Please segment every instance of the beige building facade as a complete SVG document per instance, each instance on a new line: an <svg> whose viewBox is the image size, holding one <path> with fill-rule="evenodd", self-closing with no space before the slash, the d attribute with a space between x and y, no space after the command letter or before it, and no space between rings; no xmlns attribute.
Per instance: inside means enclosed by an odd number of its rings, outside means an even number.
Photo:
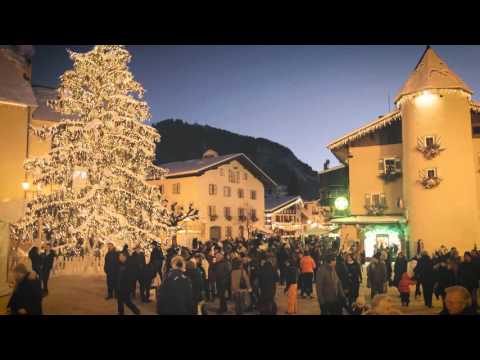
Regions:
<svg viewBox="0 0 480 360"><path fill-rule="evenodd" d="M350 216L332 220L341 226L341 233L351 241L363 241L368 257L380 246L396 245L411 254L415 254L417 241L422 240L425 250L432 251L442 246L455 247L461 252L472 249L479 242L480 172L480 106L471 99L472 91L443 61L429 46L394 101L397 109L331 143L328 147L349 170Z"/></svg>
<svg viewBox="0 0 480 360"><path fill-rule="evenodd" d="M166 199L170 204L176 203L186 210L191 203L199 212L199 218L194 221L186 221L181 224L177 234L177 244L190 247L194 238L200 241L233 239L238 238L248 238L254 231L264 231L265 188L275 188L277 184L244 154L218 155L215 151L209 150L199 159L169 163L159 165L169 171L162 180L152 180L151 182L161 187Z"/></svg>

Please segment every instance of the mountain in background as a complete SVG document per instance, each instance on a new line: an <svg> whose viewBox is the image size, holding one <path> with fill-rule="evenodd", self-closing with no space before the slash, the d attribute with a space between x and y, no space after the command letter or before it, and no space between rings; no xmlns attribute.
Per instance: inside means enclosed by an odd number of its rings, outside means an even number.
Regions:
<svg viewBox="0 0 480 360"><path fill-rule="evenodd" d="M304 199L309 200L318 198L319 188L319 181L318 174L308 165L300 161L289 148L266 139L241 135L206 125L190 124L181 120L168 119L152 125L160 132L161 140L156 149L156 163L159 164L176 161L181 161L201 158L204 152L209 149L217 151L220 155L238 153L244 153L274 180L277 184L286 186L290 195L301 195Z"/></svg>

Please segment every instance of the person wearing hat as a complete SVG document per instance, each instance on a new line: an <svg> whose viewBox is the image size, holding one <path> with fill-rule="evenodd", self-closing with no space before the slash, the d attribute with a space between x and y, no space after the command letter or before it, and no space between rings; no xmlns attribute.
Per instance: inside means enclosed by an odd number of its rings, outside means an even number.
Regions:
<svg viewBox="0 0 480 360"><path fill-rule="evenodd" d="M7 310L10 315L42 315L42 294L41 283L38 275L34 272L29 272L24 264L19 264L14 268L15 287L7 306Z"/></svg>

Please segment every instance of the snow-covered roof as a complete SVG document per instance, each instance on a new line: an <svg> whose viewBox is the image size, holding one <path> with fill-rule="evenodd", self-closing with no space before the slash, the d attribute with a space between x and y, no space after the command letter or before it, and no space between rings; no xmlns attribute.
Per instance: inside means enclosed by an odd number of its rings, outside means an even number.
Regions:
<svg viewBox="0 0 480 360"><path fill-rule="evenodd" d="M299 202L303 202L300 196L292 196L273 194L275 195L270 195L266 196L265 203L265 211L268 212L274 212L290 206L295 203Z"/></svg>
<svg viewBox="0 0 480 360"><path fill-rule="evenodd" d="M327 145L327 148L331 151L335 149L346 145L364 136L388 125L397 120L401 120L400 110L396 110L380 117L374 121L360 128L353 131L334 141Z"/></svg>
<svg viewBox="0 0 480 360"><path fill-rule="evenodd" d="M473 111L479 113L480 113L480 103L478 103L471 101L471 111Z"/></svg>
<svg viewBox="0 0 480 360"><path fill-rule="evenodd" d="M412 72L395 99L396 104L403 96L430 89L451 89L462 90L470 94L474 93L467 84L447 66L447 65L435 52L431 47L427 47L414 70Z"/></svg>
<svg viewBox="0 0 480 360"><path fill-rule="evenodd" d="M236 160L238 161L256 176L268 187L277 187L277 184L271 178L243 153L238 153L236 154L232 154L208 157L197 159L160 164L159 166L168 170L167 178L199 175L208 170L229 162Z"/></svg>
<svg viewBox="0 0 480 360"><path fill-rule="evenodd" d="M0 50L0 102L5 102L29 106L37 106L37 104L30 82L24 78L24 72L22 68L25 64L22 63L23 60L16 54L10 50L4 48Z"/></svg>
<svg viewBox="0 0 480 360"><path fill-rule="evenodd" d="M56 99L58 95L57 94L56 89L42 86L33 86L34 93L38 104L38 108L32 114L33 118L38 120L59 121L62 119L62 115L54 111L47 105L47 101L50 100Z"/></svg>
<svg viewBox="0 0 480 360"><path fill-rule="evenodd" d="M333 219L329 222L336 224L390 224L405 223L406 219L402 216L385 215L383 216L353 216Z"/></svg>
<svg viewBox="0 0 480 360"><path fill-rule="evenodd" d="M318 172L319 175L335 171L346 167L346 165L342 164L340 164L340 165L332 167L328 169Z"/></svg>

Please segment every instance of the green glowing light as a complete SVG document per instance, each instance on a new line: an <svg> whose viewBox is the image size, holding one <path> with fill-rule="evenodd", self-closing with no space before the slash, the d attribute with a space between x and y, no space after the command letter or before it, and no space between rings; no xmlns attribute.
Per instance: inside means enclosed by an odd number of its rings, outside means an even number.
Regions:
<svg viewBox="0 0 480 360"><path fill-rule="evenodd" d="M336 209L342 211L346 210L348 208L349 204L347 198L343 197L338 197L337 199L336 197L334 204Z"/></svg>

